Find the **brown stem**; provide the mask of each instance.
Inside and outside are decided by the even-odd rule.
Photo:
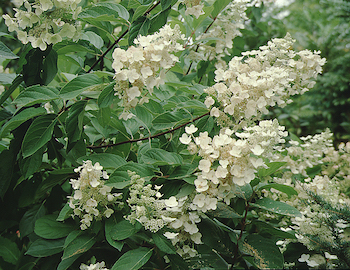
[[[113,49],[114,46],[118,44],[121,39],[128,33],[129,29],[129,26],[128,29],[125,30],[113,44],[108,47],[108,48],[99,58],[90,68],[87,72],[88,73],[90,73],[93,69],[106,55],[109,51]]]
[[[112,147],[128,143],[130,143],[147,140],[154,138],[170,133],[174,132],[174,131],[183,127],[190,123],[191,123],[207,115],[209,115],[210,112],[208,112],[191,120],[185,123],[180,125],[177,127],[151,136],[137,139],[132,139],[125,141],[120,142],[112,144],[105,145],[91,146],[87,146],[88,149],[94,149],[108,147]]]
[[[237,260],[239,247],[239,242],[241,239],[243,235],[244,230],[246,225],[246,221],[248,212],[248,210],[250,206],[249,204],[250,200],[248,201],[247,201],[245,209],[245,214],[242,221],[240,234],[237,240],[236,248],[235,251],[231,266],[230,270],[231,269],[233,269],[235,261]]]
[[[216,21],[217,17],[216,17],[214,18],[213,19],[213,20],[208,26],[203,33],[205,34],[213,24]],[[186,75],[188,75],[191,69],[193,63],[192,61],[186,73]],[[200,44],[197,44],[197,46],[195,52],[198,52]],[[194,33],[194,30],[191,35],[191,37]],[[184,45],[187,46],[187,45],[188,44]]]

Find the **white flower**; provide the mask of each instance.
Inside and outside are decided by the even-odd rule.
[[[209,187],[208,186],[208,181],[202,178],[198,177],[194,182],[194,183],[196,187],[196,191],[198,192],[202,192],[206,191]]]
[[[192,138],[185,133],[183,133],[181,137],[179,139],[182,144],[190,144],[190,143],[192,140]]]
[[[174,239],[177,235],[178,237],[179,233],[167,232],[166,231],[163,235],[167,238],[170,239]]]
[[[190,135],[191,134],[195,133],[198,129],[199,128],[195,127],[192,123],[189,127],[187,125],[185,128],[186,133]]]
[[[300,262],[307,262],[310,257],[310,255],[308,254],[302,254],[300,258],[297,260]]]
[[[199,161],[199,165],[198,168],[203,171],[205,172],[209,172],[210,171],[211,163],[209,160],[203,159]]]
[[[203,10],[204,5],[203,4],[199,4],[189,8],[189,7],[186,8],[185,15],[193,15],[198,19],[200,15],[201,15],[205,14]]]
[[[335,260],[339,258],[335,255],[331,255],[330,253],[326,252],[325,251],[325,255],[326,259],[333,260]]]
[[[253,153],[254,154],[258,156],[262,154],[264,151],[264,149],[259,145],[255,145],[253,149],[252,147],[251,150]]]
[[[178,205],[178,201],[177,201],[176,197],[172,196],[168,199],[164,200],[164,204],[165,202],[166,206],[171,207],[176,207]]]

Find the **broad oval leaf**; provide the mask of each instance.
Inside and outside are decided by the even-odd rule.
[[[39,236],[46,239],[56,239],[61,238],[66,236],[72,231],[75,229],[75,226],[61,222],[56,221],[57,216],[55,215],[48,215],[38,219],[35,223],[34,232]]]
[[[68,142],[70,143],[75,142],[79,140],[81,136],[83,125],[83,120],[85,109],[87,102],[86,100],[82,100],[73,104],[70,109],[68,113],[68,117],[66,119],[66,130],[68,138]]]
[[[58,117],[54,114],[46,114],[48,115],[41,116],[35,119],[28,129],[24,137],[22,144],[22,151],[23,159],[33,154],[47,143],[51,139],[54,127],[57,121]]]
[[[0,42],[0,57],[6,59],[13,59],[20,58],[12,52],[3,42]]]
[[[63,247],[65,239],[45,240],[47,239],[38,239],[32,243],[29,247],[28,251],[24,254],[36,257],[45,257],[53,255],[63,251]]]
[[[59,98],[58,94],[59,92],[56,88],[52,87],[42,86],[38,85],[34,85],[25,89],[25,90],[21,92],[13,102],[13,103],[17,105],[17,108],[20,108],[24,106],[28,106],[57,99]]]
[[[1,237],[0,235],[0,255],[3,259],[5,261],[12,264],[16,265],[17,262],[20,256],[20,252],[18,248],[16,243],[7,238]]]
[[[289,197],[293,195],[298,195],[298,193],[293,187],[286,185],[275,183],[259,183],[257,186],[258,190],[265,189],[269,189],[273,188],[282,192],[288,195]]]
[[[80,94],[84,91],[91,89],[97,86],[102,84],[102,81],[97,75],[88,73],[90,74],[87,74],[81,75],[73,79],[69,82],[61,89],[60,94],[59,94],[61,98],[66,99],[70,99],[74,98]]]
[[[77,162],[79,163],[83,163],[83,161],[90,160],[91,160],[93,164],[97,162],[99,162],[102,167],[107,168],[117,168],[127,163],[124,158],[121,157],[121,156],[109,153],[98,153],[87,156],[85,156],[78,158]]]
[[[182,158],[179,154],[162,150],[164,149],[151,148],[144,152],[143,152],[141,157],[140,158],[140,162],[151,165],[181,165],[183,160]]]
[[[153,250],[144,247],[140,247],[140,248],[133,250],[131,250],[123,254],[116,262],[113,266],[111,270],[127,270],[125,269],[131,270],[135,270],[139,269],[146,263],[147,263],[150,258],[152,254]]]
[[[294,207],[287,204],[279,201],[275,201],[269,198],[264,198],[257,200],[255,203],[251,203],[250,205],[256,207],[273,212],[278,214],[290,216],[301,216],[301,213],[295,208]]]
[[[44,107],[33,108],[35,107],[30,107],[22,111],[13,117],[7,122],[3,125],[0,131],[0,138],[4,136],[10,131],[16,128],[26,121],[37,116],[42,115],[47,113]]]
[[[283,256],[273,240],[265,238],[257,234],[251,234],[246,237],[244,242],[240,245],[240,249],[245,253],[247,253],[252,256],[253,256],[254,260],[254,264],[260,269],[283,269],[284,264],[284,260]]]
[[[112,239],[118,241],[126,239],[135,234],[141,227],[139,223],[134,224],[136,225],[131,224],[128,220],[122,220],[122,221],[116,224],[112,227],[110,229],[110,234]]]
[[[158,231],[157,233],[152,234],[152,238],[154,242],[159,249],[167,254],[177,254],[174,246],[171,242],[170,240],[165,237]]]
[[[119,4],[111,3],[99,3],[99,4],[92,6],[89,7],[80,12],[78,17],[82,19],[88,18],[92,18],[97,19],[101,21],[105,20],[108,21],[114,21],[120,17],[126,21],[129,19],[129,14],[126,8]]]
[[[225,203],[221,202],[218,202],[217,205],[217,209],[213,211],[209,212],[215,217],[222,218],[230,218],[228,219],[237,218],[242,218],[242,216],[234,211],[232,208]]]

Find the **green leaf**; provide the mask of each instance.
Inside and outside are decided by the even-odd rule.
[[[129,162],[125,164],[116,169],[110,176],[108,181],[108,185],[119,189],[122,189],[129,185],[130,185],[130,178],[127,172],[128,170],[136,172],[136,173],[142,177],[152,177],[154,174],[153,169],[143,164]]]
[[[22,111],[13,117],[7,122],[3,125],[0,131],[0,138],[8,134],[9,131],[13,130],[19,126],[23,123],[30,119],[40,115],[46,114],[46,112],[45,108],[41,107],[35,108],[33,106]]]
[[[73,210],[69,205],[67,202],[61,210],[56,220],[59,221],[63,221],[70,217],[72,212],[73,212]]]
[[[29,247],[29,248],[25,254],[26,255],[28,255],[36,257],[45,257],[53,255],[63,251],[63,247],[65,239],[48,240],[44,239],[38,239],[32,243]]]
[[[164,10],[170,7],[172,3],[172,0],[162,0],[160,1],[161,5],[163,11]]]
[[[42,147],[32,155],[20,161],[20,169],[23,177],[26,179],[34,173],[39,169],[42,163],[43,155],[45,148],[46,147]]]
[[[88,41],[94,46],[98,49],[101,49],[104,44],[104,42],[102,38],[94,32],[90,31],[86,31],[85,33],[84,31],[82,38],[80,38]]]
[[[150,27],[148,32],[151,33],[153,33],[157,31],[167,23],[167,21],[169,14],[171,10],[171,8],[169,7],[161,12],[151,19]],[[171,0],[168,1],[171,2]]]
[[[61,90],[60,93],[60,97],[67,100],[67,99],[71,99],[76,97],[84,91],[88,90],[102,84],[102,80],[96,75],[91,73],[87,74],[81,75],[68,82]]]
[[[134,118],[141,124],[139,125],[146,127],[144,128],[150,129],[153,118],[153,117],[150,111],[145,108],[146,107],[141,106],[137,106],[134,111],[133,111],[136,117]]]
[[[275,183],[259,183],[257,186],[257,190],[261,190],[264,189],[268,190],[272,188],[273,188],[282,192],[288,195],[288,197],[291,197],[293,195],[298,195],[298,193],[293,187],[281,184]]]
[[[143,16],[145,12],[149,9],[152,4],[150,5],[141,5],[137,7],[134,13],[132,18],[132,22],[133,22],[141,16]]]
[[[110,229],[110,235],[113,240],[117,240],[118,241],[126,239],[135,234],[140,228],[140,226],[136,226],[137,222],[135,225],[131,224],[128,220],[122,220],[122,221],[116,224],[112,227]]]
[[[57,71],[57,67],[54,66],[55,59],[57,60],[56,54],[52,53],[50,57],[47,59],[52,50],[52,46],[48,46],[46,50],[42,51],[40,48],[36,48],[32,49],[25,55],[26,63],[23,67],[23,77],[24,81],[27,86],[37,85],[37,84],[41,85],[45,85],[49,80],[53,78]],[[44,70],[47,68],[51,68],[50,65],[54,65],[52,68],[53,72]]]
[[[18,75],[13,81],[11,85],[8,90],[5,91],[1,94],[0,99],[0,105],[2,105],[7,99],[16,89],[23,81],[24,79],[22,75]]]
[[[54,114],[46,114],[48,115],[40,116],[35,119],[28,129],[24,137],[22,145],[22,151],[23,159],[33,154],[47,143],[51,139],[54,127],[57,121],[57,116]]]
[[[272,162],[267,164],[267,165],[269,168],[267,169],[263,168],[259,169],[258,173],[260,177],[265,177],[271,175],[275,172],[280,168],[286,164],[288,163],[286,162]]]
[[[112,231],[114,226],[116,222],[116,221],[111,218],[107,220],[106,219],[105,226],[105,234],[107,242],[113,247],[121,251],[124,245],[124,242],[122,241],[117,241],[112,239],[111,235],[111,231]]]
[[[89,18],[93,18],[99,21],[117,21],[117,22],[121,21],[120,19],[121,17],[125,23],[129,18],[129,14],[126,8],[119,4],[117,4],[109,2],[110,3],[100,3],[89,7],[85,9],[79,13],[78,18],[83,19]]]
[[[153,233],[152,236],[152,238],[154,242],[159,249],[167,254],[177,254],[174,246],[169,239],[168,239],[161,234],[159,230],[157,233]]]
[[[236,184],[234,193],[235,193],[237,197],[242,198],[247,201],[250,199],[253,194],[253,191],[250,184],[245,184],[247,185],[241,186],[237,185]]]
[[[0,256],[7,262],[16,265],[17,262],[20,256],[20,251],[17,246],[15,242],[14,242],[9,239],[0,236]]]
[[[296,239],[295,235],[292,233],[285,231],[283,231],[277,228],[271,224],[267,222],[260,220],[253,220],[252,224],[253,224],[257,227],[257,231],[261,234],[268,234],[272,236],[273,237],[281,238],[286,239],[284,238]]]
[[[229,206],[225,203],[221,202],[218,202],[217,205],[217,209],[213,211],[210,212],[211,215],[218,218],[230,218],[228,219],[235,218],[242,218],[242,216],[237,213]]]
[[[121,156],[109,153],[95,153],[97,154],[92,154],[88,156],[84,156],[79,158],[77,161],[79,163],[83,163],[83,161],[87,160],[91,160],[93,164],[97,162],[99,162],[102,167],[105,168],[111,168],[115,169],[127,163],[126,162]]]
[[[249,234],[245,239],[240,248],[244,252],[252,256],[256,265],[259,269],[283,269],[284,265],[284,261],[283,256],[273,240],[265,238],[257,234]]]
[[[146,17],[142,16],[138,18],[131,24],[129,32],[128,44],[131,45],[133,44],[134,39],[138,37],[139,35],[146,36],[150,27],[150,20]]]
[[[173,128],[178,124],[187,122],[192,119],[188,117],[184,116],[184,114],[180,111],[177,111],[173,112],[166,112],[159,115],[153,119],[152,123],[154,128],[158,130],[161,130]]]
[[[38,85],[34,85],[34,86],[29,87],[22,91],[12,103],[16,104],[18,108],[20,108],[24,106],[29,106],[40,103],[46,102],[57,99],[59,98],[58,93],[59,93],[57,89],[53,87],[42,86]]]
[[[152,254],[153,250],[144,247],[140,247],[140,248],[133,250],[131,250],[123,254],[116,262],[113,266],[111,270],[124,270],[126,269],[131,270],[135,270],[140,269],[143,265],[147,263],[150,258]]]
[[[56,221],[57,215],[48,215],[38,219],[35,223],[34,232],[39,236],[46,239],[56,239],[64,237],[68,235],[71,231],[75,229],[75,226],[61,222]]]
[[[140,158],[140,162],[143,163],[151,165],[181,165],[183,161],[182,157],[179,154],[171,152],[168,152],[162,149],[152,148],[142,153],[142,154]]]
[[[277,201],[275,201],[269,198],[264,198],[257,200],[255,203],[251,203],[250,205],[256,207],[273,212],[278,214],[290,216],[301,216],[300,212],[295,208],[283,202]]]
[[[72,105],[68,113],[68,115],[66,119],[66,130],[69,144],[77,141],[80,139],[82,132],[83,125],[83,121],[87,100],[80,100]]]
[[[3,85],[11,85],[13,81],[16,77],[16,74],[14,73],[0,73],[0,83]]]
[[[51,49],[49,53],[45,58],[43,62],[43,71],[41,77],[42,75],[43,84],[46,85],[47,85],[53,80],[57,73],[58,67],[57,69],[57,64],[58,56],[55,50]]]
[[[101,108],[109,107],[112,103],[115,96],[114,95],[115,91],[114,90],[115,82],[113,82],[106,86],[101,93],[98,98],[98,106]]]
[[[4,58],[5,59],[15,59],[20,58],[12,52],[3,42],[0,42],[0,57]]]
[[[34,232],[34,228],[36,220],[45,215],[46,211],[44,204],[40,204],[42,205],[36,205],[32,208],[27,211],[23,216],[20,222],[19,227],[21,239],[26,236]]]
[[[231,257],[234,255],[235,246],[233,242],[232,243],[227,233],[222,230],[217,224],[210,219],[208,218],[204,218],[201,220],[203,221],[198,224],[198,227],[202,235],[202,240],[204,244],[215,250],[220,253],[227,255]]]
[[[66,242],[65,245],[64,252],[62,258],[62,260],[60,264],[57,269],[58,270],[64,270],[68,268],[78,257],[87,251],[95,244],[96,240],[95,236],[85,233],[81,234],[75,235],[76,237],[66,245]]]
[[[213,5],[214,9],[211,14],[212,17],[214,18],[218,16],[218,15],[228,4],[232,2],[232,0],[216,0],[214,4]]]

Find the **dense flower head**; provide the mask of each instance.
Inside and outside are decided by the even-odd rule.
[[[81,218],[81,229],[84,230],[89,227],[94,219],[99,219],[104,216],[104,217],[108,218],[113,214],[114,210],[108,207],[108,205],[116,203],[116,199],[122,194],[111,193],[112,188],[104,184],[104,182],[101,178],[105,179],[105,180],[109,178],[106,171],[102,171],[103,168],[97,161],[93,166],[91,160],[86,160],[83,165],[75,169],[75,173],[80,173],[80,177],[77,179],[71,179],[70,183],[74,191],[73,196],[69,196],[69,205],[73,210],[73,217],[77,216]]]
[[[3,15],[6,24],[10,32],[16,31],[18,39],[24,44],[30,42],[33,47],[45,50],[48,44],[55,44],[61,41],[65,38],[76,40],[80,38],[80,25],[75,21],[82,8],[77,6],[81,0],[40,0],[32,2],[24,0],[19,0],[14,3],[19,8],[14,8],[15,13],[13,18],[7,14]]]
[[[183,46],[177,41],[185,39],[181,33],[178,24],[173,28],[166,24],[159,32],[146,36],[140,36],[134,40],[135,46],[130,46],[126,51],[120,48],[116,48],[113,53],[113,62],[112,66],[115,71],[115,76],[116,84],[115,89],[116,93],[123,102],[124,112],[120,117],[128,120],[132,115],[127,111],[131,108],[148,101],[147,95],[142,93],[145,87],[151,95],[154,88],[164,83],[165,71],[173,66],[179,59],[173,54],[184,49]]]
[[[258,168],[266,166],[262,158],[275,158],[274,152],[281,152],[281,144],[285,142],[284,138],[288,135],[284,127],[280,126],[277,120],[266,120],[260,122],[258,125],[244,128],[241,132],[236,132],[228,128],[221,129],[220,134],[216,135],[212,138],[205,132],[200,133],[198,137],[195,137],[187,131],[192,131],[190,127],[186,130],[187,132],[180,139],[181,142],[190,145],[194,143],[198,151],[198,155],[202,158],[199,162],[198,169],[201,171],[194,183],[198,194],[193,201],[192,209],[204,212],[208,210],[215,210],[217,201],[223,199],[228,202],[236,185],[245,185],[255,178],[255,174]]]
[[[235,125],[236,130],[249,124],[252,120],[256,120],[268,112],[266,107],[278,105],[282,107],[291,102],[290,96],[304,93],[314,86],[317,74],[321,73],[325,60],[320,57],[320,52],[312,52],[308,50],[296,52],[291,49],[294,41],[288,33],[285,37],[280,39],[277,38],[270,40],[266,46],[262,46],[257,50],[242,53],[242,57],[235,57],[230,61],[227,69],[218,67],[216,71],[215,85],[206,89],[205,92],[209,94],[205,102],[208,108],[211,108],[211,115],[217,118],[219,124],[223,126],[228,126]]]

